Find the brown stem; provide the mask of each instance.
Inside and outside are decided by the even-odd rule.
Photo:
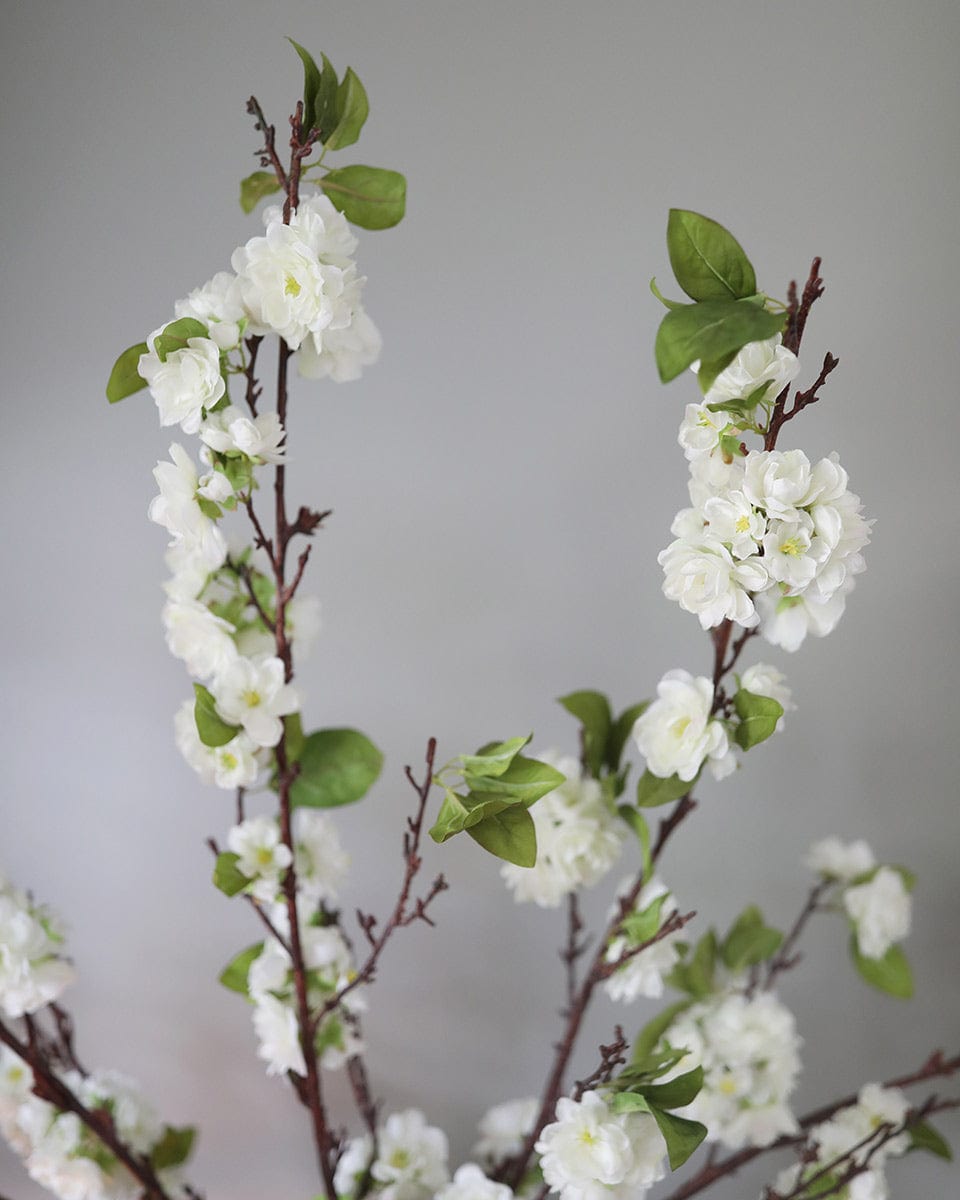
[[[817,912],[824,894],[833,885],[831,880],[822,880],[813,886],[802,909],[777,953],[769,962],[761,986],[763,990],[769,990],[778,974],[791,968],[796,965],[800,957],[794,950],[810,918]]]
[[[291,958],[291,948],[287,940],[281,935],[272,921],[256,898],[248,894],[244,894],[244,898],[255,912],[257,917],[271,936],[278,942]],[[220,852],[217,842],[212,838],[207,838],[207,844],[216,858]],[[242,793],[242,788],[237,790]]]
[[[567,910],[568,922],[566,943],[560,954],[566,970],[566,1003],[564,1016],[572,1010],[576,993],[576,963],[587,947],[587,942],[579,942],[579,936],[583,929],[584,925],[580,912],[577,891],[570,891],[567,900]]]
[[[252,415],[255,419],[257,415],[257,402],[261,393],[256,376],[256,365],[259,348],[263,340],[262,336],[252,336],[246,340],[249,357],[244,372],[246,379],[245,399]]]

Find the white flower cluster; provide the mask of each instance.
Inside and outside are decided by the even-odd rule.
[[[906,937],[910,931],[912,915],[912,899],[902,872],[891,866],[878,865],[869,844],[861,840],[846,844],[836,837],[830,837],[814,844],[805,858],[806,865],[824,878],[834,880],[843,885],[842,900],[844,908],[854,928],[860,953],[867,958],[882,959],[891,947]]]
[[[868,1164],[866,1169],[849,1181],[842,1194],[850,1200],[888,1200],[889,1193],[883,1169],[886,1159],[903,1155],[910,1148],[910,1135],[904,1131],[883,1142],[881,1131],[893,1130],[902,1125],[911,1107],[903,1091],[869,1083],[860,1090],[856,1105],[842,1110],[830,1120],[810,1130],[809,1139],[816,1149],[816,1162],[793,1165],[780,1173],[774,1185],[777,1191],[787,1195],[831,1163],[837,1163],[837,1173],[841,1174],[847,1166]],[[875,1134],[876,1140],[868,1140]]]
[[[232,828],[227,837],[228,850],[238,856],[236,868],[251,881],[245,890],[261,903],[269,904],[278,901],[283,874],[293,861],[296,870],[298,895],[314,907],[322,901],[335,900],[338,889],[349,867],[350,858],[342,847],[337,829],[330,817],[315,809],[297,808],[292,816],[294,855],[281,840],[279,824],[275,818],[263,816],[249,818]]]
[[[625,827],[603,795],[599,782],[583,775],[580,764],[576,759],[547,751],[537,757],[566,776],[565,781],[530,808],[537,836],[537,861],[533,868],[525,868],[506,863],[501,868],[501,874],[517,901],[532,901],[542,907],[557,907],[564,897],[580,886],[593,886],[609,871],[620,854],[625,836]]]
[[[563,1097],[557,1103],[556,1122],[545,1126],[536,1145],[545,1182],[564,1200],[634,1200],[665,1175],[665,1144],[653,1117],[645,1113],[614,1114],[599,1093],[588,1090],[579,1102]]]
[[[769,992],[751,997],[734,993],[711,997],[682,1012],[666,1031],[665,1039],[675,1050],[686,1049],[687,1053],[671,1074],[681,1074],[701,1065],[704,1070],[704,1085],[694,1101],[681,1113],[706,1125],[708,1141],[721,1141],[730,1148],[770,1145],[779,1135],[797,1132],[798,1125],[787,1103],[800,1070],[799,1048],[801,1044],[791,1012]]]
[[[429,1200],[449,1183],[447,1138],[441,1129],[427,1125],[423,1112],[411,1109],[390,1115],[377,1131],[377,1153],[374,1159],[371,1137],[367,1134],[350,1140],[338,1163],[335,1176],[335,1185],[338,1196],[343,1198],[352,1196],[360,1179],[369,1171],[373,1184],[368,1194],[377,1196],[384,1200]],[[500,1195],[484,1191],[477,1200],[507,1200]],[[456,1193],[450,1200],[467,1200],[466,1193]],[[460,1181],[464,1190],[471,1184],[468,1176]]]
[[[478,1124],[479,1137],[473,1151],[478,1161],[486,1167],[491,1168],[502,1161],[519,1153],[526,1137],[531,1131],[540,1105],[536,1098],[529,1097],[500,1103],[487,1111]]]
[[[137,1200],[144,1187],[84,1125],[76,1114],[61,1110],[33,1094],[33,1071],[12,1051],[0,1045],[0,1132],[24,1160],[30,1177],[62,1200]],[[107,1111],[120,1138],[134,1154],[148,1156],[164,1135],[164,1127],[132,1081],[115,1072],[99,1072],[86,1077],[72,1070],[61,1075],[63,1081],[87,1109]],[[159,1171],[159,1178],[171,1194],[179,1194],[177,1170]]]
[[[64,940],[56,917],[46,908],[35,905],[26,894],[10,884],[0,874],[0,1013],[9,1018],[18,1018],[34,1012],[55,1000],[76,977],[72,966],[61,955]]]
[[[680,931],[668,935],[629,958],[604,982],[604,989],[612,1000],[630,1003],[639,997],[658,998],[663,995],[665,975],[671,971],[678,958],[677,943],[681,936]],[[629,933],[629,920],[631,915],[641,913],[662,896],[666,897],[659,911],[658,930],[677,909],[677,905],[665,884],[655,875],[640,891],[631,914],[627,916],[627,928],[610,941],[605,954],[606,963],[615,963],[625,954],[648,939],[637,940]],[[618,895],[623,896],[630,890],[633,880],[628,877],[619,886]],[[608,922],[619,914],[619,905],[615,903],[608,913]]]
[[[266,1063],[267,1075],[282,1075],[289,1071],[305,1076],[306,1068],[299,1036],[297,1002],[292,963],[286,950],[276,938],[268,938],[257,958],[250,964],[247,981],[248,995],[254,1006],[253,1023],[259,1044],[258,1054]],[[316,1013],[354,978],[352,955],[338,928],[313,924],[308,904],[304,903],[300,922],[300,941],[307,973],[308,1001],[311,1012]],[[338,1007],[319,1023],[314,1045],[321,1065],[329,1069],[338,1069],[363,1048],[349,1016],[366,1008],[360,987],[349,992]],[[286,907],[279,904],[270,909],[271,920],[281,936],[288,936],[289,927]]]
[[[865,569],[861,551],[869,541],[870,523],[862,517],[860,499],[847,488],[848,477],[834,455],[812,465],[802,450],[743,452],[744,420],[726,411],[711,411],[710,405],[746,399],[766,382],[772,397],[791,381],[800,366],[794,356],[779,344],[779,338],[747,345],[717,378],[700,405],[688,404],[678,437],[690,465],[689,489],[692,507],[681,510],[670,529],[676,539],[658,556],[664,571],[664,594],[698,617],[704,630],[729,620],[747,629],[761,623],[761,633],[770,643],[795,651],[809,632],[821,637],[836,627],[857,574]]]

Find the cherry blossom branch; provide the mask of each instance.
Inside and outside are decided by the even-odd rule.
[[[246,378],[246,385],[245,398],[252,416],[256,419],[257,413],[257,404],[261,391],[256,375],[256,365],[259,348],[263,340],[263,336],[250,336],[246,341],[246,346],[249,353],[249,357],[244,368],[244,374]]]
[[[566,1005],[562,1015],[568,1014],[572,1009],[576,993],[576,964],[587,948],[590,939],[578,940],[584,926],[579,907],[578,893],[574,890],[569,893],[567,899],[567,911],[568,921],[566,942],[559,954],[566,967]]]
[[[23,1042],[0,1021],[0,1040],[18,1055],[32,1069],[34,1076],[33,1094],[59,1109],[73,1113],[133,1175],[144,1188],[144,1200],[172,1200],[171,1195],[162,1186],[149,1159],[133,1152],[119,1136],[109,1111],[105,1108],[89,1109],[51,1068],[42,1051],[42,1043],[35,1035],[35,1026],[31,1031],[27,1042]]]
[[[801,955],[795,952],[799,940],[809,920],[821,907],[820,902],[823,896],[833,885],[833,880],[820,880],[811,889],[804,905],[794,923],[777,952],[767,965],[766,972],[760,985],[762,990],[769,990],[778,974],[792,968],[800,961]]]
[[[286,190],[287,184],[287,176],[276,150],[275,139],[275,127],[267,123],[261,107],[255,97],[251,96],[247,103],[247,112],[255,117],[255,128],[264,135],[264,146],[257,152],[261,166],[272,168],[276,175],[281,188]]]
[[[587,1078],[576,1082],[573,1093],[573,1099],[579,1102],[587,1091],[610,1082],[616,1067],[626,1063],[625,1052],[629,1047],[621,1026],[617,1024],[614,1028],[614,1040],[608,1045],[601,1044],[599,1048],[601,1060],[596,1070]]]

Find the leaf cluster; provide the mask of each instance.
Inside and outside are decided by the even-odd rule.
[[[656,1051],[641,1047],[640,1053],[635,1049],[630,1063],[612,1083],[613,1093],[609,1105],[615,1113],[646,1113],[653,1117],[665,1141],[671,1169],[676,1170],[690,1157],[706,1137],[707,1129],[702,1123],[678,1115],[671,1110],[684,1107],[695,1099],[703,1085],[703,1068],[699,1066],[665,1081],[658,1082],[676,1066],[687,1053],[684,1049],[676,1050],[671,1047]]]
[[[784,937],[782,932],[767,924],[760,909],[755,905],[748,905],[737,917],[724,937],[720,939],[714,929],[708,930],[692,948],[679,943],[681,960],[665,978],[669,984],[696,1000],[704,999],[719,989],[718,974],[720,966],[731,974],[737,974],[771,959],[781,947]]]

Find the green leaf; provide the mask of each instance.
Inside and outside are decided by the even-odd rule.
[[[405,212],[406,182],[404,175],[394,171],[357,164],[329,172],[317,181],[319,185],[348,220],[361,227],[372,230],[384,229],[398,224]]]
[[[196,1136],[196,1129],[192,1127],[179,1127],[165,1126],[163,1135],[150,1151],[149,1160],[154,1170],[159,1171],[179,1166],[187,1160],[192,1151]]]
[[[704,1075],[702,1065],[697,1067],[664,1083],[645,1085],[642,1089],[642,1093],[651,1105],[663,1109],[670,1109],[684,1107],[695,1099],[702,1087]]]
[[[698,382],[702,392],[706,395],[716,378],[736,357],[737,351],[733,350],[716,359],[708,361],[701,361],[697,374]],[[711,404],[710,411],[716,411]]]
[[[639,1112],[651,1113],[650,1103],[640,1094],[635,1092],[620,1092],[615,1094],[610,1098],[609,1107],[616,1114]]]
[[[855,933],[851,936],[850,950],[856,969],[863,979],[872,986],[892,996],[903,999],[911,998],[914,991],[912,972],[908,961],[902,949],[897,945],[891,946],[882,958],[876,959],[865,956],[860,952]]]
[[[948,1161],[952,1161],[952,1152],[948,1142],[933,1126],[926,1122],[918,1122],[909,1128],[910,1143],[910,1150],[923,1150]]]
[[[590,775],[599,778],[604,760],[613,720],[609,702],[604,694],[590,690],[580,690],[559,698],[558,702],[580,722],[584,761]]]
[[[655,775],[647,769],[638,782],[637,795],[637,807],[657,807],[681,798],[692,790],[696,781],[683,781],[675,774],[665,779]]]
[[[264,943],[260,942],[246,948],[235,956],[222,971],[219,977],[219,982],[225,987],[246,997],[248,993],[248,978],[250,967],[263,951]]]
[[[783,943],[783,933],[766,925],[761,912],[756,906],[750,905],[738,916],[720,949],[721,958],[728,969],[735,972],[771,958]]]
[[[232,897],[243,891],[252,881],[237,866],[240,856],[231,852],[221,852],[217,857],[213,874],[213,881],[216,887],[228,897]]]
[[[250,488],[253,477],[253,464],[246,455],[234,457],[228,457],[221,460],[223,472],[236,493],[246,493]]]
[[[149,349],[145,341],[126,349],[117,359],[112,369],[106,388],[106,397],[111,404],[117,402],[141,390],[147,386],[146,380],[140,376],[137,369],[140,356],[147,353]]]
[[[473,793],[463,796],[449,788],[445,788],[445,797],[436,822],[429,832],[434,841],[441,844],[456,834],[477,824],[485,818],[501,812],[520,801],[505,796]]]
[[[686,1162],[706,1137],[707,1129],[701,1123],[677,1116],[653,1107],[652,1113],[666,1144],[671,1169],[676,1170]]]
[[[303,109],[302,129],[308,131],[315,127],[319,127],[318,112],[318,103],[321,87],[321,73],[313,58],[307,50],[291,38],[287,38],[301,59],[304,68]]]
[[[637,1068],[644,1068],[653,1052],[676,1017],[690,1007],[693,1002],[690,998],[676,1002],[665,1009],[644,1026],[634,1041],[630,1063]]]
[[[506,861],[522,867],[533,867],[536,862],[537,848],[535,828],[531,815],[525,807],[518,804],[485,818],[476,825],[467,829],[468,834],[487,851]]]
[[[336,102],[337,124],[324,143],[327,149],[332,150],[341,149],[356,142],[369,113],[369,105],[366,91],[352,68],[348,67],[343,79],[338,88]]]
[[[741,688],[734,696],[734,707],[741,722],[735,729],[735,739],[741,748],[748,750],[764,741],[772,735],[784,711],[783,706],[777,701],[769,697],[755,694]]]
[[[623,804],[617,807],[618,813],[630,826],[637,837],[641,848],[642,870],[644,879],[649,879],[652,874],[652,869],[650,835],[649,827],[641,812],[629,805]]]
[[[754,296],[757,290],[754,268],[737,240],[720,224],[698,213],[680,209],[671,209],[668,217],[667,244],[671,265],[680,287],[695,301],[738,299]]]
[[[243,211],[248,214],[252,212],[260,200],[279,191],[281,187],[275,172],[257,171],[242,180],[240,186],[240,204]]]
[[[298,762],[305,744],[305,736],[303,732],[301,717],[298,711],[283,717],[285,748],[288,763]]]
[[[186,317],[174,321],[164,326],[163,331],[154,338],[154,347],[158,356],[162,362],[166,360],[169,354],[186,348],[189,338],[202,338],[209,339],[209,332],[207,326],[195,318]]]
[[[221,508],[213,501],[198,495],[197,498],[197,505],[201,512],[210,520],[219,520],[223,515]]]
[[[471,792],[500,796],[529,805],[564,783],[566,776],[551,766],[538,760],[517,755],[503,772],[494,776],[470,774],[467,779]]]
[[[745,300],[709,300],[669,311],[661,323],[656,337],[655,354],[661,380],[666,383],[678,376],[695,361],[714,361],[754,341],[765,340],[782,331],[785,316],[768,312]]]
[[[677,964],[665,978],[669,984],[697,998],[704,998],[714,991],[714,974],[718,950],[716,936],[713,930],[709,930],[698,942],[690,959]]]
[[[299,761],[300,772],[290,788],[291,804],[295,807],[334,807],[355,802],[362,798],[379,776],[383,761],[382,754],[365,735],[353,728],[319,730],[306,737]]]
[[[669,300],[661,292],[656,282],[655,277],[651,278],[649,286],[652,293],[667,309],[673,309],[685,307],[683,302]]]
[[[607,742],[606,763],[609,770],[614,772],[619,769],[624,747],[629,739],[636,721],[649,705],[650,701],[644,701],[628,707],[618,716],[612,728]]]
[[[520,752],[532,740],[532,734],[525,737],[520,737],[501,742],[487,744],[474,755],[461,755],[457,761],[464,775],[467,779],[472,775],[487,777],[498,777],[506,771]]]
[[[208,747],[215,748],[228,744],[241,731],[241,726],[227,724],[217,713],[213,696],[202,684],[194,683],[195,698],[194,715],[198,734],[202,743]]]
[[[657,933],[661,924],[661,914],[663,906],[669,897],[669,893],[663,893],[655,898],[651,903],[640,912],[628,914],[621,923],[620,928],[630,944],[634,946],[639,945],[647,941]]]

